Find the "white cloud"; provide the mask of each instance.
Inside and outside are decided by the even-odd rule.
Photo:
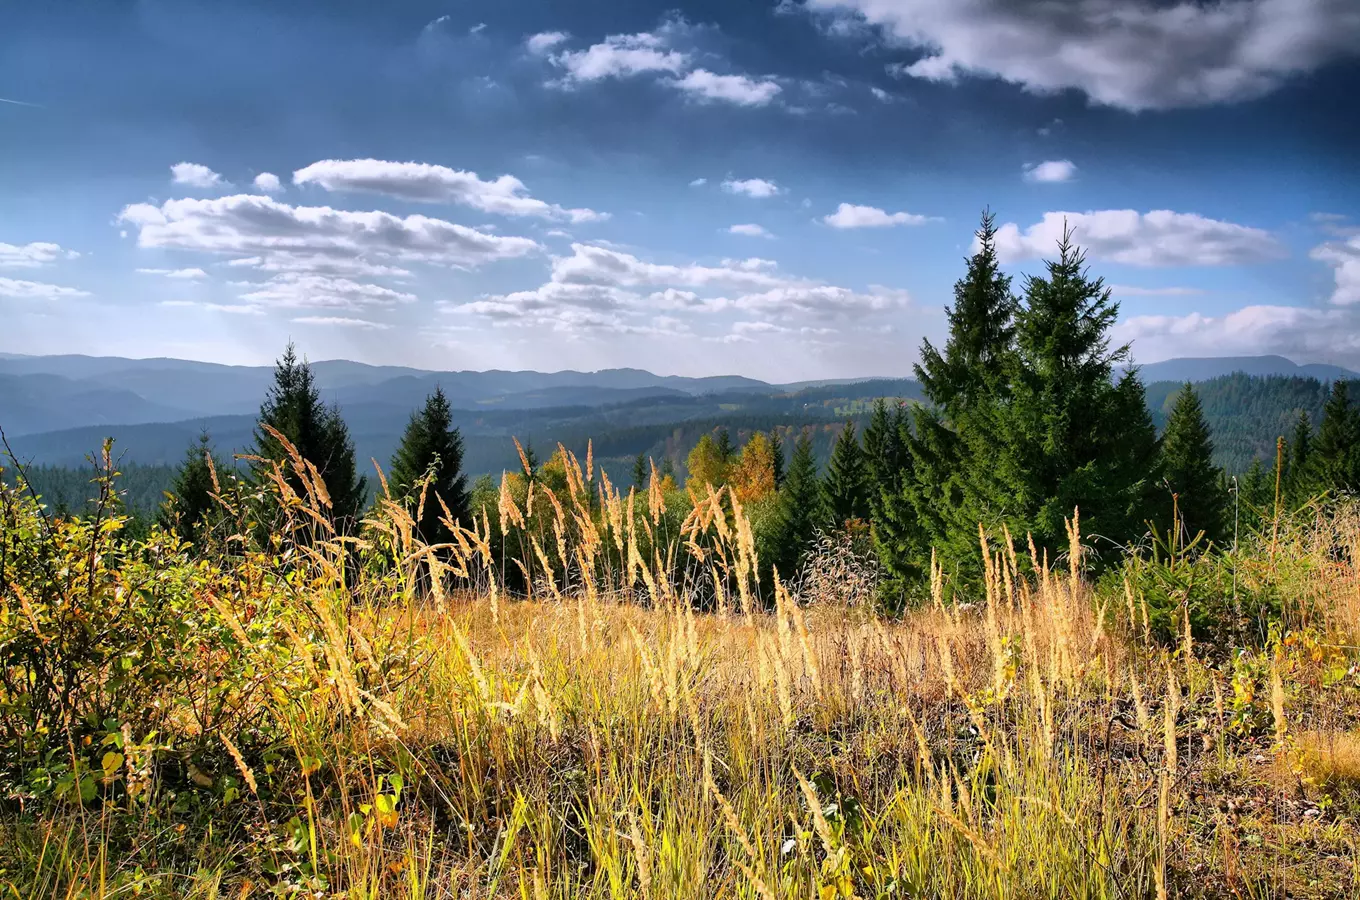
[[[613,34],[583,51],[565,51],[551,58],[554,63],[566,71],[564,85],[631,76],[651,72],[678,74],[689,66],[689,55],[667,48],[665,39],[660,33]]]
[[[89,292],[67,287],[44,283],[0,277],[0,296],[21,299],[51,299],[85,297],[90,296]]]
[[[779,194],[784,191],[772,181],[758,178],[742,180],[727,179],[722,184],[722,188],[729,193],[743,195],[759,199],[768,198]]]
[[[257,189],[267,194],[272,194],[282,191],[282,184],[279,178],[275,174],[267,172],[262,172],[255,177],[254,184]]]
[[[1350,236],[1348,240],[1325,243],[1314,248],[1309,254],[1312,259],[1325,263],[1333,267],[1335,284],[1330,300],[1334,305],[1345,306],[1360,304],[1360,234]]]
[[[900,225],[918,225],[931,221],[930,217],[902,211],[891,213],[879,208],[852,204],[841,202],[836,212],[823,217],[824,223],[838,229],[873,228],[890,227]]]
[[[689,184],[690,187],[699,187],[703,186],[707,184],[708,179],[704,177],[700,177],[692,180]]]
[[[870,90],[873,96],[881,102],[886,103],[891,103],[894,99],[893,95],[879,87],[871,86]]]
[[[371,306],[388,306],[416,302],[416,296],[371,283],[363,283],[344,278],[310,274],[297,274],[285,273],[276,276],[251,291],[241,294],[242,299],[258,305],[292,308],[325,308],[356,309]]]
[[[1037,164],[1025,166],[1023,171],[1025,180],[1036,183],[1060,183],[1069,181],[1075,176],[1077,168],[1071,161],[1064,159],[1043,161]]]
[[[577,243],[572,245],[573,256],[553,258],[552,280],[563,283],[611,285],[621,287],[653,286],[678,286],[694,288],[721,287],[748,290],[761,290],[787,285],[791,280],[776,273],[774,263],[763,259],[725,260],[717,267],[693,264],[680,266],[645,262],[634,255],[602,247]]]
[[[537,55],[545,55],[570,37],[567,33],[558,31],[536,33],[525,40],[525,46],[530,53]]]
[[[1047,212],[1041,221],[1021,232],[1014,222],[1000,226],[996,237],[998,252],[1004,263],[1053,255],[1065,224],[1074,232],[1074,241],[1092,257],[1135,266],[1214,266],[1247,264],[1280,257],[1285,252],[1277,240],[1264,230],[1187,213],[1159,210],[1140,213],[1134,210],[1106,210],[1082,212]]]
[[[1196,312],[1178,316],[1137,316],[1120,323],[1113,329],[1116,341],[1132,341],[1135,358],[1146,361],[1181,356],[1209,356],[1277,354],[1300,360],[1330,360],[1353,366],[1360,362],[1360,324],[1350,309],[1335,308],[1323,309],[1286,306],[1258,305],[1246,307],[1220,316],[1209,316]]]
[[[158,275],[173,279],[189,280],[207,277],[207,273],[201,268],[168,269],[162,268],[139,268],[135,271],[141,274]]]
[[[721,75],[701,68],[692,71],[672,83],[676,88],[692,96],[706,100],[727,102],[742,106],[764,106],[771,102],[781,91],[780,84],[770,79],[758,80],[742,75]]]
[[[733,304],[735,308],[777,314],[782,318],[792,313],[799,313],[821,318],[861,315],[884,312],[903,308],[911,303],[908,292],[873,286],[867,293],[857,292],[843,287],[820,285],[790,285],[734,298]]]
[[[357,318],[326,316],[305,316],[291,319],[294,323],[310,325],[353,328],[368,330],[390,330],[390,325]]]
[[[257,306],[242,304],[225,304],[184,300],[168,300],[159,302],[159,306],[174,308],[192,308],[229,314],[259,316],[264,315],[264,309]]]
[[[213,199],[175,199],[158,206],[142,203],[127,206],[118,219],[138,229],[138,246],[266,257],[278,253],[352,258],[377,257],[387,260],[416,261],[449,265],[472,266],[526,255],[541,249],[535,241],[522,237],[492,235],[442,220],[416,215],[403,218],[381,211],[347,211],[324,207],[297,207],[257,195],[234,195]]]
[[[1332,61],[1354,56],[1360,46],[1360,8],[1351,0],[1226,0],[1209,4],[1195,0],[1068,0],[1059,4],[1007,0],[808,0],[809,8],[856,11],[896,40],[926,54],[901,70],[904,75],[935,81],[952,81],[963,75],[994,76],[1041,94],[1076,88],[1098,103],[1132,110],[1186,107],[1249,99],[1269,93],[1290,78],[1313,71]]]
[[[775,236],[759,224],[749,223],[732,225],[728,230],[731,234],[755,237],[773,238]]]
[[[273,252],[263,256],[243,257],[227,261],[226,266],[250,268],[265,272],[283,272],[306,273],[347,277],[389,277],[404,278],[411,277],[413,273],[405,268],[372,262],[360,257],[297,254],[286,252]]]
[[[220,175],[204,165],[186,162],[181,162],[171,166],[172,180],[174,184],[203,189],[225,186],[225,183]]]
[[[1114,284],[1109,286],[1111,293],[1115,296],[1146,297],[1171,297],[1204,295],[1205,291],[1201,289],[1173,286],[1169,287],[1155,288],[1127,285]]]
[[[400,162],[371,159],[323,160],[293,172],[293,182],[298,185],[317,184],[329,191],[376,193],[416,202],[462,204],[485,212],[511,216],[528,216],[577,222],[600,221],[608,216],[589,209],[567,209],[532,197],[519,179],[508,174],[489,181],[481,179],[476,173],[426,163]]]
[[[79,253],[63,249],[60,245],[48,242],[32,242],[25,245],[16,245],[0,242],[0,268],[37,268],[51,264],[60,259],[78,258]]]

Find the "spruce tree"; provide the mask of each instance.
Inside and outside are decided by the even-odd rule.
[[[718,458],[720,463],[724,468],[729,467],[735,461],[736,451],[727,428],[723,427],[718,429],[715,445]]]
[[[1188,381],[1179,392],[1162,438],[1161,455],[1164,484],[1176,500],[1174,505],[1184,525],[1184,533],[1189,540],[1202,531],[1208,540],[1219,542],[1222,538],[1227,497],[1222,488],[1222,471],[1213,464],[1213,444],[1198,395]],[[1172,523],[1162,522],[1161,527],[1167,527]]]
[[[632,471],[633,485],[639,492],[646,490],[649,473],[648,461],[645,452],[639,452],[635,458]]]
[[[779,508],[773,543],[775,550],[773,562],[777,565],[781,578],[787,581],[795,575],[808,548],[825,519],[822,507],[822,495],[817,464],[810,437],[803,432],[795,443],[785,483],[779,494]]]
[[[864,455],[857,438],[853,421],[847,421],[833,447],[826,476],[822,484],[825,511],[832,527],[842,527],[851,519],[867,519],[869,513]]]
[[[1112,551],[1143,534],[1158,478],[1158,442],[1146,404],[1143,386],[1132,368],[1114,381],[1114,367],[1129,360],[1129,345],[1111,348],[1108,336],[1120,309],[1101,279],[1088,277],[1083,253],[1073,245],[1071,231],[1065,231],[1058,247],[1058,259],[1046,262],[1046,274],[1025,279],[1025,302],[1015,315],[1016,355],[1009,402],[994,411],[999,445],[991,466],[983,456],[965,475],[969,494],[1002,516],[1013,535],[1032,533],[1039,548],[1048,550],[1051,558],[1068,546],[1064,521],[1079,509],[1083,535],[1102,537],[1101,546]]]
[[[220,478],[226,478],[230,470],[216,455],[212,447],[210,435],[205,428],[197,441],[189,446],[172,482],[168,495],[158,511],[157,521],[164,529],[175,532],[182,540],[192,544],[200,543],[210,530],[219,510],[218,501],[212,496],[216,491],[211,470],[216,469]]]
[[[411,416],[400,444],[391,461],[389,484],[394,496],[407,504],[413,515],[420,514],[416,525],[423,540],[431,544],[450,543],[454,535],[443,521],[445,505],[452,521],[468,527],[472,522],[465,474],[462,470],[464,448],[460,430],[452,425],[452,411],[442,388],[437,386],[422,408]],[[421,508],[422,483],[428,478],[424,501]]]
[[[1360,411],[1350,402],[1348,382],[1338,378],[1333,384],[1325,407],[1315,446],[1315,471],[1321,488],[1325,490],[1344,491],[1360,491]]]
[[[291,443],[301,457],[314,466],[321,477],[331,502],[330,515],[339,532],[351,532],[355,527],[366,493],[366,479],[357,474],[354,449],[346,424],[335,407],[327,407],[322,403],[309,364],[298,359],[291,341],[274,371],[274,383],[261,406],[252,454],[263,461],[253,464],[253,478],[261,484],[277,462],[290,486],[305,501],[307,493],[286,449],[264,426],[269,426]]]
[[[1313,441],[1311,423],[1306,411],[1300,409],[1289,446],[1288,475],[1287,479],[1288,493],[1293,503],[1297,504],[1307,499],[1312,489],[1312,467]]]
[[[772,456],[774,484],[776,490],[782,488],[785,480],[786,463],[782,439],[778,427],[773,427],[769,434],[769,442]]]

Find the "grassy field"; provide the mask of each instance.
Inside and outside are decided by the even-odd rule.
[[[222,491],[230,515],[217,540],[197,551],[160,534],[129,546],[116,517],[54,522],[18,490],[0,494],[0,789],[0,893],[18,898],[171,897],[523,898],[1358,897],[1356,812],[1360,812],[1360,574],[1360,513],[1343,503],[1273,522],[1236,552],[1147,557],[1093,581],[1082,570],[1078,523],[1062,566],[1034,566],[1022,540],[980,535],[986,583],[957,588],[936,571],[930,604],[892,617],[875,611],[872,568],[830,543],[795,585],[761,584],[743,509],[726,493],[694,498],[678,533],[665,533],[665,497],[623,497],[579,466],[565,496],[502,496],[498,520],[517,524],[514,541],[494,542],[486,518],[443,549],[421,545],[400,507],[386,503],[357,542],[327,533],[323,486],[298,496],[279,479],[286,513],[261,529],[249,493]],[[1215,602],[1227,610],[1212,634],[1190,620]],[[507,570],[533,589],[512,597]]]

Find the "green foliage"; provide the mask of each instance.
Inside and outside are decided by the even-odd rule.
[[[805,434],[801,434],[795,444],[784,486],[779,490],[777,520],[772,526],[770,544],[772,552],[767,555],[786,581],[791,578],[797,571],[818,530],[826,521],[821,484],[810,438]]]
[[[276,433],[294,447],[302,460],[314,467],[330,497],[329,514],[339,531],[354,531],[365,499],[367,480],[357,474],[354,449],[347,427],[337,408],[323,406],[308,362],[299,360],[291,342],[276,366],[273,385],[261,407],[255,435],[252,470],[256,483],[264,484],[277,466],[295,495],[302,497],[308,493],[304,477]]]
[[[832,527],[842,527],[851,520],[867,520],[869,513],[867,476],[864,454],[857,439],[854,423],[850,420],[845,426],[834,445],[826,476],[822,482],[823,503]]]
[[[632,472],[632,483],[635,488],[640,491],[646,489],[649,473],[649,468],[648,459],[645,453],[639,452],[634,460]]]
[[[454,538],[444,519],[446,515],[450,521],[467,526],[471,521],[466,476],[463,471],[463,445],[461,433],[452,423],[452,412],[442,389],[437,388],[428,398],[422,409],[412,415],[403,436],[402,442],[392,460],[389,483],[393,496],[408,506],[416,520],[420,535],[429,544],[447,544]]]
[[[1360,491],[1360,409],[1350,401],[1348,382],[1339,380],[1334,382],[1325,408],[1315,447],[1314,458],[1315,474],[1323,489],[1352,492]]]
[[[201,434],[197,443],[189,447],[157,516],[157,523],[165,530],[172,531],[185,543],[198,544],[212,528],[214,522],[220,519],[221,506],[213,496],[219,487],[214,484],[214,478],[223,479],[234,477],[234,470],[222,462],[213,451],[210,434],[205,430]]]
[[[1203,417],[1201,405],[1193,386],[1187,383],[1180,393],[1162,438],[1161,454],[1163,483],[1175,500],[1174,506],[1188,536],[1203,532],[1207,541],[1219,542],[1223,534],[1225,508],[1227,499],[1222,486],[1222,471],[1213,464],[1213,443]],[[1164,526],[1171,521],[1168,515],[1159,522]]]

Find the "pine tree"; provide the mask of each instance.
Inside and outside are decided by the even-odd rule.
[[[230,470],[213,452],[210,434],[204,429],[196,443],[190,445],[175,475],[167,497],[157,513],[157,522],[166,530],[175,532],[181,539],[192,544],[197,544],[206,536],[217,516],[219,505],[213,496],[217,489],[214,485],[212,471],[216,470],[220,478],[226,478]]]
[[[723,427],[718,429],[715,445],[718,459],[723,467],[727,468],[735,461],[736,451],[727,428]]]
[[[774,484],[776,490],[782,488],[785,480],[786,463],[782,438],[779,429],[776,427],[771,429],[769,436],[769,441],[772,455]]]
[[[1334,381],[1324,411],[1315,446],[1315,471],[1322,489],[1340,491],[1360,491],[1360,411],[1349,400],[1349,384],[1341,379]]]
[[[796,440],[785,483],[779,494],[779,507],[774,539],[774,562],[782,579],[787,580],[795,575],[808,548],[825,518],[822,508],[822,495],[816,460],[810,438],[805,432]]]
[[[468,527],[471,523],[466,476],[462,470],[464,449],[460,430],[453,426],[451,408],[441,387],[437,386],[435,392],[428,397],[422,409],[411,415],[400,445],[391,461],[389,483],[394,496],[407,504],[414,515],[420,513],[417,524],[421,536],[427,543],[441,544],[453,541],[453,533],[443,522],[445,506],[450,520]],[[428,479],[422,508],[421,503],[422,483]]]
[[[891,497],[901,492],[904,482],[904,475],[910,467],[910,458],[907,452],[908,434],[903,409],[899,404],[890,414],[886,399],[880,398],[875,403],[873,412],[863,435],[863,453],[869,516],[875,523],[882,518],[885,505]]]
[[[353,443],[337,408],[323,406],[309,364],[297,358],[294,346],[291,342],[275,368],[274,383],[261,407],[252,455],[264,460],[253,465],[253,478],[262,483],[274,464],[278,464],[292,489],[305,499],[306,491],[286,449],[264,426],[269,426],[291,443],[301,457],[317,468],[331,501],[330,515],[339,532],[349,532],[354,529],[366,494],[366,479],[357,475]]]
[[[843,527],[850,519],[866,520],[869,515],[866,474],[864,456],[856,435],[856,430],[852,421],[848,421],[834,444],[826,476],[822,484],[825,511],[832,527]]]
[[[1222,472],[1212,461],[1214,447],[1198,395],[1193,386],[1187,382],[1179,393],[1162,438],[1161,453],[1163,482],[1176,499],[1174,504],[1184,525],[1184,534],[1191,539],[1202,530],[1209,541],[1218,541],[1222,539],[1226,501],[1222,486]],[[1171,523],[1158,523],[1165,527]]]
[[[639,452],[635,458],[632,472],[633,486],[640,492],[646,490],[649,473],[648,461],[645,452]]]

